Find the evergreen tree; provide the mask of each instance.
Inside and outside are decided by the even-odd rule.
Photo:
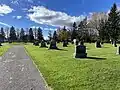
[[[83,22],[82,20],[78,26],[78,29],[83,29],[87,28],[87,16],[84,20],[83,18]]]
[[[109,37],[108,34],[106,26],[107,22],[107,20],[101,19],[100,22],[98,31],[99,33],[99,37],[100,41],[104,41],[104,40],[108,41],[109,38],[107,37]]]
[[[20,36],[20,40],[23,41],[24,41],[25,37],[25,33],[23,28],[21,28]]]
[[[77,37],[79,40],[84,40],[82,39],[87,40],[89,36],[87,30],[86,31],[87,25],[87,16],[85,19],[82,19],[84,20],[80,22],[78,26]]]
[[[9,38],[9,27],[7,27],[5,28],[6,36],[7,41]]]
[[[37,33],[37,37],[39,41],[43,40],[44,38],[43,37],[42,30],[39,26]]]
[[[1,39],[3,43],[5,38],[5,33],[3,28],[1,28]]]
[[[13,26],[10,28],[10,33],[9,37],[10,35],[10,40],[13,41],[15,41],[17,39],[15,29]]]
[[[58,40],[58,36],[56,31],[54,31],[53,35],[53,39],[57,41]]]
[[[109,14],[107,15],[109,15],[107,25],[108,32],[110,39],[114,40],[115,42],[118,38],[120,33],[120,19],[119,12],[118,12],[116,4],[113,4],[113,5]]]
[[[32,42],[34,41],[33,31],[31,27],[29,30],[29,41]]]
[[[73,39],[76,39],[77,33],[77,25],[75,21],[73,24],[73,28],[71,36],[71,40],[73,41]]]
[[[52,39],[52,31],[50,29],[48,32],[48,37],[51,42]]]
[[[20,29],[18,27],[16,30],[17,41],[21,40],[20,39]]]

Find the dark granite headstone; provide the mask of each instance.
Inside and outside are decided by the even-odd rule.
[[[86,45],[85,47],[83,42],[81,42],[80,45],[76,46],[75,51],[75,58],[86,58],[87,56],[86,49]]]
[[[50,44],[49,50],[50,49],[58,49],[56,45],[56,41],[54,40],[52,40]]]
[[[72,44],[74,44],[73,40],[71,43]]]
[[[101,44],[100,41],[96,41],[96,48],[101,48]]]
[[[37,41],[35,41],[34,40],[33,45],[38,46],[39,46],[39,42]]]
[[[104,43],[105,42],[101,42],[102,46]]]
[[[50,41],[47,41],[47,45],[51,44],[50,43]]]
[[[63,42],[63,47],[67,47],[68,43],[66,40],[64,41]]]
[[[12,41],[9,41],[9,43],[12,43]]]
[[[117,47],[116,41],[113,41],[113,46],[116,47]]]
[[[120,46],[118,46],[117,51],[117,53],[115,54],[120,55]]]
[[[46,42],[45,41],[41,41],[41,46],[39,47],[47,47],[46,44]]]
[[[78,45],[79,43],[79,41],[77,39],[75,44]]]
[[[0,45],[1,46],[2,46],[1,42]]]

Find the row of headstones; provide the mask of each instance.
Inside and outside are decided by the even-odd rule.
[[[77,40],[76,42],[75,51],[74,56],[75,54],[75,58],[86,58],[87,56],[86,50],[86,46],[84,46],[84,43],[82,42],[81,41],[79,46],[78,44],[79,42]],[[103,44],[104,43],[100,43],[100,41],[98,41],[95,43],[96,47],[97,48],[101,48]],[[120,46],[118,46],[117,51],[117,53],[115,54],[120,55]],[[116,42],[115,43],[114,41],[113,46],[117,47]]]
[[[86,49],[86,45],[85,47],[84,42],[81,41],[79,45],[79,41],[75,40],[73,43],[75,44],[75,53],[74,54],[75,58],[86,58],[87,56]],[[50,46],[49,49],[58,49],[57,44],[56,46],[56,42],[57,41],[53,40],[50,42]],[[97,48],[101,48],[101,44],[100,41],[97,41],[95,44]],[[43,41],[42,40],[40,48],[41,47],[47,47],[48,48],[46,45],[46,43],[47,42]],[[63,43],[63,47],[67,47],[68,43],[69,42],[65,41]],[[117,52],[117,54],[120,54],[120,47],[118,47]],[[39,42],[34,42],[34,45],[39,46]],[[102,44],[103,44],[103,43],[102,42]]]
[[[48,49],[58,49],[57,44],[56,46],[56,41],[54,40],[53,39],[50,43],[50,48]],[[48,48],[45,41],[43,39],[41,42],[41,47],[40,45],[41,48],[44,47]],[[63,41],[63,47],[67,47],[68,43],[67,41]],[[33,44],[33,45],[38,46],[39,46],[39,42],[37,41],[36,40]],[[48,43],[49,45],[49,42]]]

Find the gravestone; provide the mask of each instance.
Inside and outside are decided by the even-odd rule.
[[[35,41],[34,40],[33,45],[38,46],[39,46],[39,42],[37,41]]]
[[[86,49],[86,45],[85,47],[83,42],[81,42],[79,46],[78,44],[75,48],[75,58],[86,58],[87,56]]]
[[[63,47],[67,47],[68,43],[65,39],[63,42]]]
[[[78,39],[74,39],[73,41],[75,45],[78,45],[79,44],[79,40]]]
[[[102,46],[104,43],[105,42],[101,42]]]
[[[41,46],[39,47],[46,47],[47,49],[46,43],[43,39],[41,42]]]
[[[116,41],[113,41],[113,46],[116,47],[117,47]]]
[[[96,41],[95,45],[97,49],[98,48],[101,48],[101,44],[100,41]]]
[[[75,44],[78,45],[79,43],[79,41],[77,39]]]
[[[52,40],[50,44],[49,50],[50,49],[58,49],[56,45],[56,41],[54,40]]]
[[[114,43],[112,39],[110,39],[111,44],[113,45],[113,43]]]
[[[71,44],[74,44],[74,41],[72,41]]]
[[[1,42],[0,45],[1,46],[2,46]]]
[[[11,39],[10,41],[9,39],[9,43],[12,43]]]
[[[50,41],[47,41],[47,45],[51,44],[50,43]]]
[[[67,45],[69,45],[69,41],[67,39],[66,41]]]
[[[115,54],[120,55],[120,46],[118,46],[117,51],[117,53]]]

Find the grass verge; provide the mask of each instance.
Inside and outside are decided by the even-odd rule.
[[[84,59],[77,59],[73,58],[74,48],[74,46],[73,45],[69,45],[69,47],[65,48],[64,49],[60,43],[58,46],[58,47],[63,49],[65,50],[49,50],[45,48],[41,48],[28,44],[30,45],[25,45],[25,47],[31,56],[38,68],[42,73],[49,86],[53,88],[53,90],[119,90],[120,88],[120,56],[118,55],[116,55],[116,48],[114,47],[110,44],[105,44],[103,48],[96,49],[94,44],[86,44],[87,48],[88,58]]]

